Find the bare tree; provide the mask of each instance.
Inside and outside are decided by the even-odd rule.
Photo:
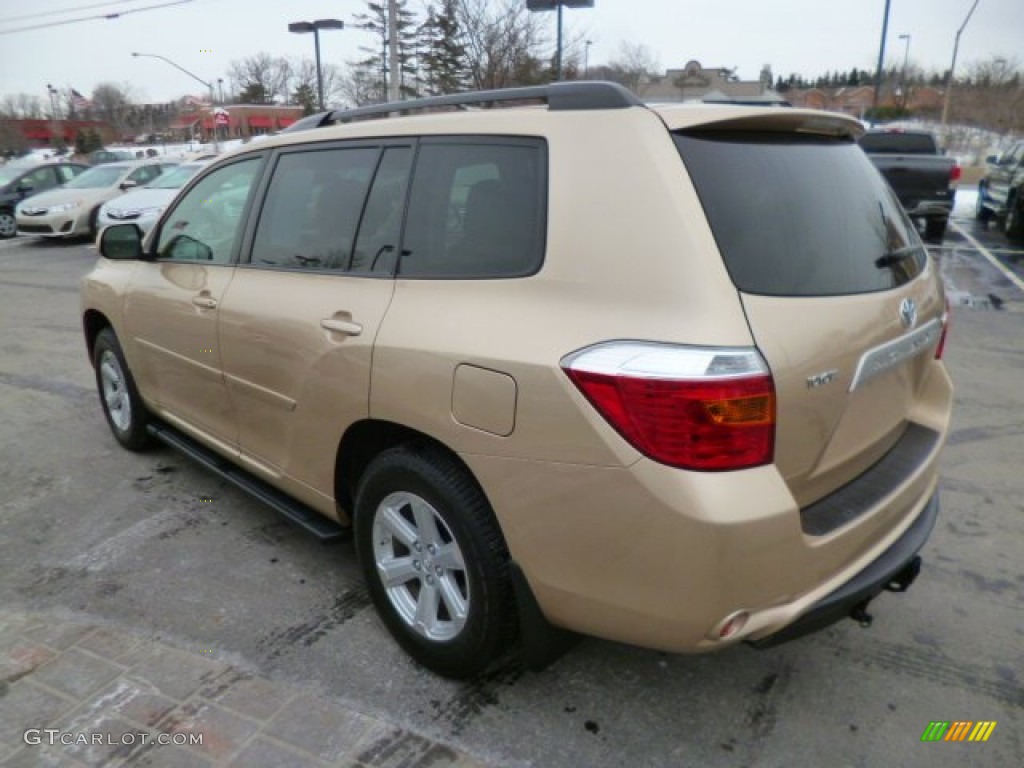
[[[91,99],[92,103],[92,112],[97,118],[114,126],[119,134],[124,134],[130,132],[131,126],[131,119],[130,114],[133,102],[131,96],[131,88],[128,84],[100,83],[93,90]]]
[[[7,94],[0,99],[0,114],[6,117],[20,119],[41,119],[45,116],[41,99],[37,95],[23,93]]]
[[[472,86],[481,89],[500,88],[539,83],[551,78],[550,72],[543,64],[542,52],[546,49],[547,40],[541,29],[538,15],[528,12],[524,3],[517,0],[462,0],[459,9],[459,23],[464,35],[465,54]]]
[[[287,59],[280,57],[276,58],[265,52],[260,52],[252,56],[232,62],[229,68],[229,76],[233,85],[239,90],[238,99],[245,103],[267,104],[274,103],[275,99],[289,100],[289,86],[292,75],[292,65]]]
[[[660,66],[657,59],[651,50],[646,45],[623,41],[620,45],[619,52],[616,58],[612,60],[608,66],[607,76],[614,81],[623,85],[639,95],[643,95],[648,84],[660,75]]]

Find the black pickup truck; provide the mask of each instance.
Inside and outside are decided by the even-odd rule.
[[[911,218],[925,220],[925,237],[941,241],[954,206],[955,184],[960,178],[960,168],[955,159],[946,155],[939,147],[935,135],[927,131],[882,129],[867,131],[858,142],[888,181]]]

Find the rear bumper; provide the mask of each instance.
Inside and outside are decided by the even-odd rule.
[[[947,201],[920,201],[906,205],[906,210],[909,216],[913,217],[942,218],[948,218],[952,215],[953,207],[953,200]]]
[[[847,582],[817,602],[803,615],[777,632],[748,642],[758,648],[771,647],[819,630],[860,610],[862,615],[867,603],[885,590],[904,591],[916,577],[920,562],[918,554],[933,530],[939,511],[939,497],[936,491],[913,523],[889,548]]]

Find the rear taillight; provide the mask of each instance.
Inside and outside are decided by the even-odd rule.
[[[941,331],[938,343],[936,347],[935,355],[935,359],[941,360],[943,355],[945,346],[950,319],[950,307],[948,298],[947,297],[945,310],[941,318]]]
[[[962,171],[961,167],[957,163],[951,168],[950,175],[950,181],[953,182],[959,181],[961,177]]]
[[[772,462],[776,421],[774,383],[768,367],[754,348],[697,348],[645,342],[607,342],[573,353],[562,361],[563,370],[595,408],[629,443],[653,460],[679,468],[708,471],[727,471],[758,466]]]

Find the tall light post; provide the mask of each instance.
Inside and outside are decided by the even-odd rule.
[[[911,39],[911,34],[902,34],[898,36],[900,40],[905,40],[905,49],[904,60],[901,75],[901,87],[903,102],[903,106],[906,107],[908,99],[906,80],[908,61],[909,50]]]
[[[301,34],[312,32],[314,36],[318,94],[318,105],[320,111],[324,110],[323,79],[322,74],[319,35],[320,29],[333,29],[340,30],[344,28],[343,21],[336,19],[319,19],[312,22],[295,22],[287,24],[289,32]]]
[[[557,32],[556,65],[555,79],[559,82],[562,78],[562,49],[563,7],[578,8],[590,8],[594,6],[594,0],[526,0],[527,10],[536,12],[557,10]]]
[[[213,147],[215,153],[219,152],[219,145],[216,128],[216,115],[214,111],[216,101],[213,84],[203,80],[194,74],[167,58],[161,55],[147,53],[131,52],[132,57],[146,57],[159,59],[172,66],[208,88],[210,97],[211,113],[211,118],[214,124],[211,132]]]
[[[961,36],[980,0],[975,0],[963,23],[956,32],[951,65],[944,100],[941,122],[941,133],[944,144],[947,138],[947,124],[949,109],[955,76],[955,70],[958,52],[959,41]]]
[[[589,52],[590,48],[593,43],[593,40],[585,39],[584,58],[584,79],[588,78],[589,72]]]

